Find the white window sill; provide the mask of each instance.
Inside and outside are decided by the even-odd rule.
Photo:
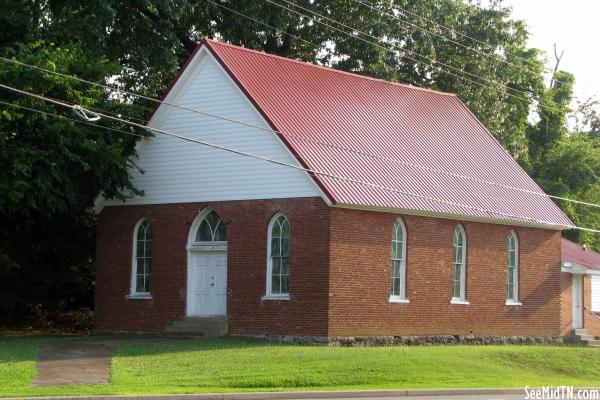
[[[409,303],[409,301],[408,299],[396,296],[390,296],[389,301],[389,303],[396,303],[405,304]]]
[[[133,293],[135,294],[130,294],[126,296],[127,299],[134,300],[152,300],[153,298],[153,296],[149,293]]]
[[[289,295],[266,295],[262,297],[261,296],[261,300],[266,301],[289,301],[290,299]]]
[[[451,304],[462,305],[469,305],[470,303],[468,301],[460,299],[458,299],[453,298],[450,302]]]
[[[506,306],[522,306],[522,303],[519,301],[511,300],[507,300],[505,303]]]

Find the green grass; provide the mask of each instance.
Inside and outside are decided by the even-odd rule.
[[[399,347],[330,347],[275,344],[258,341],[231,338],[219,339],[156,341],[149,340],[148,344],[122,346],[117,349],[111,369],[111,383],[103,385],[85,385],[64,387],[34,388],[28,386],[35,373],[35,355],[42,338],[0,338],[0,396],[73,395],[155,393],[184,393],[248,391],[314,390],[486,387],[516,387],[550,385],[600,386],[600,349],[563,346],[431,346]],[[87,340],[84,338],[53,338],[50,340]]]

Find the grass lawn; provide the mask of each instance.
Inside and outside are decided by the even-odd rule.
[[[187,393],[243,391],[378,389],[491,387],[514,387],[550,385],[600,386],[600,349],[563,346],[435,346],[393,347],[331,347],[276,344],[235,338],[161,341],[150,341],[146,344],[121,346],[117,350],[113,359],[110,384],[38,388],[28,387],[35,374],[35,361],[37,350],[42,340],[88,340],[83,338],[0,337],[0,396],[72,395],[79,394]]]

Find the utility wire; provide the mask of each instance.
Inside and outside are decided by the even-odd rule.
[[[405,24],[443,39],[483,56],[488,57],[501,62],[529,72],[536,72],[531,69],[517,64],[501,57],[494,53],[487,53],[476,48],[467,45],[449,37],[437,32],[399,17],[393,13],[387,12],[360,0],[351,0],[353,1],[375,11],[383,14],[387,17],[398,21],[403,24]],[[525,63],[532,64],[530,60],[517,56],[511,54],[506,51],[506,54],[517,58]],[[394,7],[403,12],[412,14],[420,18],[424,18],[401,7],[394,5]],[[544,68],[544,72],[551,72],[553,71],[545,67]],[[489,45],[474,39],[481,44],[490,47]],[[566,83],[559,80],[555,80],[560,83]],[[469,37],[468,36],[460,34],[463,36]],[[433,21],[429,21],[438,24]]]
[[[168,131],[124,120],[120,118],[98,113],[99,116],[143,129],[150,130],[167,136],[217,149],[242,156],[256,159],[278,165],[306,172],[310,175],[316,175],[382,190],[427,200],[434,201],[439,203],[505,217],[509,220],[524,221],[553,226],[560,226],[567,227],[555,223],[534,218],[515,215],[449,201],[396,189],[373,183],[337,175],[312,169],[265,157],[231,148],[184,136]],[[36,94],[2,84],[0,84],[0,87],[13,92],[42,100],[64,107],[72,109],[72,105]],[[567,228],[600,233],[600,230],[595,229],[574,226]]]
[[[579,200],[558,196],[550,195],[545,193],[523,188],[516,187],[491,181],[436,169],[422,165],[416,164],[393,158],[374,154],[342,146],[308,138],[304,136],[285,132],[237,120],[212,113],[206,112],[196,108],[187,107],[145,96],[132,92],[68,75],[27,64],[14,60],[7,59],[0,57],[0,60],[15,63],[24,67],[29,68],[46,73],[54,74],[66,78],[74,79],[90,85],[96,86],[130,95],[161,104],[232,123],[264,131],[272,134],[286,136],[339,150],[347,151],[355,154],[402,165],[457,178],[517,191],[521,192],[589,206],[600,208],[600,205]]]
[[[312,45],[316,48],[320,48],[322,46],[307,40],[283,30],[268,24],[264,22],[218,3],[212,0],[205,0],[210,3],[236,14],[242,17],[272,29],[282,34]],[[519,96],[516,96],[511,93],[507,93],[508,96],[514,97],[518,99],[525,100],[529,101],[531,99],[526,99]],[[365,40],[355,36],[350,35],[346,32],[338,29],[334,27],[332,28],[337,30],[356,39]],[[468,81],[472,82],[470,79],[458,76],[450,72],[446,72],[449,74]],[[406,55],[406,57],[418,63],[423,64],[423,62],[414,59]],[[554,126],[550,127],[557,130],[563,129],[562,127]],[[473,82],[481,86],[483,86],[481,83]],[[552,110],[557,110],[554,108],[548,108]],[[312,20],[312,18],[308,17],[307,18]]]
[[[0,104],[11,107],[25,110],[36,113],[74,122],[94,127],[112,131],[126,134],[139,137],[141,138],[145,138],[145,136],[131,132],[124,131],[119,129],[108,127],[84,121],[72,118],[57,114],[47,112],[37,109],[27,107],[7,102],[0,100]]]
[[[425,64],[440,70],[446,73],[486,88],[497,89],[493,87],[458,74],[462,73],[476,79],[480,79],[492,85],[496,85],[504,88],[509,91],[513,91],[529,97],[524,97],[508,92],[505,94],[526,101],[536,100],[541,104],[553,104],[559,107],[562,106],[554,101],[541,99],[531,92],[511,87],[504,83],[475,74],[436,60],[406,48],[383,40],[375,36],[343,23],[296,4],[283,0],[288,3],[292,4],[296,7],[311,13],[315,16],[325,19],[352,31],[348,32],[324,22],[314,17],[307,15],[278,3],[272,0],[264,0],[270,3],[291,12],[349,36],[378,47],[389,52],[393,50],[379,43],[383,43],[403,52],[406,52],[414,56],[418,56],[428,61],[428,62],[421,61],[405,54],[403,56],[421,64]],[[377,42],[372,41],[353,34],[354,31],[376,40]],[[440,68],[444,67],[458,72],[454,73],[444,70]],[[555,111],[561,111],[558,108],[548,107]],[[435,67],[435,64],[439,64],[441,67]]]
[[[446,26],[437,22],[432,19],[425,17],[417,13],[411,11],[407,9],[394,4],[394,7],[402,12],[413,16],[432,24],[437,27],[447,31],[452,34],[461,36],[466,38],[472,41],[480,44],[484,46],[491,47],[490,44],[484,42],[478,39],[468,35],[464,33],[454,29]],[[531,61],[517,55],[506,52],[506,54],[525,63],[531,63]],[[366,5],[363,1],[361,4]],[[359,2],[361,1],[355,0],[353,0]]]

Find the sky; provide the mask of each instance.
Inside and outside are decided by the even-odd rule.
[[[574,74],[576,79],[575,94],[578,100],[583,101],[592,96],[600,99],[600,0],[504,0],[504,4],[513,7],[513,18],[525,21],[530,31],[529,45],[545,51],[548,57],[548,67],[553,68],[555,63],[553,45],[556,42],[559,53],[564,49],[564,55],[558,68]]]

